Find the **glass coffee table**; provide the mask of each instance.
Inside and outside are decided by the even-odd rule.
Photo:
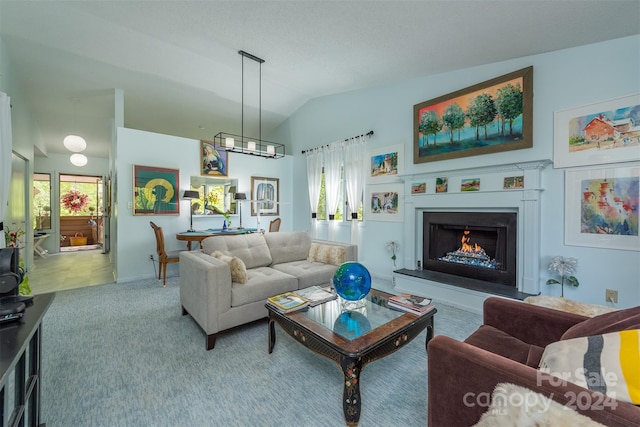
[[[267,304],[268,314],[268,341],[269,353],[272,353],[276,341],[275,322],[298,342],[316,353],[331,359],[341,367],[344,376],[343,399],[343,409],[347,426],[357,426],[360,417],[361,401],[359,380],[361,372],[366,364],[386,356],[398,350],[411,341],[426,328],[427,332],[425,347],[434,334],[434,317],[436,309],[421,316],[391,309],[387,305],[387,300],[392,294],[372,289],[365,299],[363,307],[352,310],[343,311],[340,298],[300,311],[284,314],[277,311]]]

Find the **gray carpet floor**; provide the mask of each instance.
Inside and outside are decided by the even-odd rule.
[[[42,419],[49,427],[72,426],[345,426],[342,410],[342,375],[339,367],[331,361],[311,352],[288,337],[276,326],[277,343],[272,354],[267,353],[267,321],[260,321],[219,334],[215,349],[206,352],[204,333],[189,316],[181,316],[178,278],[168,278],[167,288],[162,288],[156,280],[125,284],[109,284],[59,292],[43,322],[43,354]],[[362,412],[359,426],[419,426],[427,423],[427,360],[424,333],[396,353],[367,365],[361,375]],[[435,321],[436,333],[463,339],[481,324],[479,315],[438,303]]]

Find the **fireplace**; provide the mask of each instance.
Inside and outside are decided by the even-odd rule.
[[[517,212],[467,212],[423,211],[423,255],[422,264],[425,270],[433,271],[482,280],[511,287],[517,287]]]

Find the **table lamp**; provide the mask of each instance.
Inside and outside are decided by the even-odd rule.
[[[234,198],[236,200],[237,200],[239,216],[239,225],[238,229],[243,229],[242,223],[241,204],[242,201],[247,199],[246,197],[246,193],[235,193]]]
[[[200,198],[199,193],[198,191],[189,190],[185,190],[183,195],[183,199],[188,200],[198,199]],[[191,232],[195,231],[193,228],[192,224],[193,214],[193,209],[190,201],[189,203],[190,215],[190,228],[186,231]]]

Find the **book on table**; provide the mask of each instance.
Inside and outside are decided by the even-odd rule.
[[[304,308],[309,305],[309,300],[300,296],[295,293],[291,292],[286,292],[281,294],[270,297],[267,300],[267,304],[268,304],[278,311],[282,313],[287,313],[299,310]]]
[[[295,294],[309,300],[309,305],[312,307],[323,303],[337,298],[337,294],[319,286],[313,286],[295,291]]]
[[[431,311],[434,307],[433,301],[429,298],[408,294],[402,294],[394,296],[388,298],[388,306],[401,310],[417,314],[423,314]]]

